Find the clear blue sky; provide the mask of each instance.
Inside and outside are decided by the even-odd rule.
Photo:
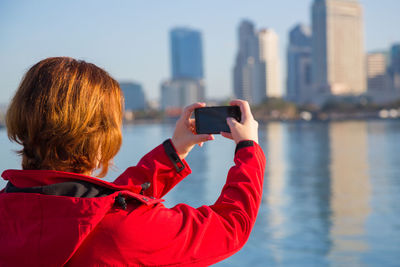
[[[89,61],[103,67],[118,80],[131,80],[139,82],[143,85],[148,98],[155,99],[159,97],[159,84],[170,76],[169,47],[168,31],[175,26],[188,26],[202,31],[206,81],[207,85],[207,97],[223,97],[231,94],[232,71],[237,44],[237,26],[243,18],[252,20],[257,28],[268,27],[274,28],[280,38],[280,52],[283,69],[286,61],[285,54],[288,30],[299,22],[310,24],[310,8],[312,0],[204,0],[198,1],[176,0],[125,0],[71,0],[65,1],[43,0],[0,0],[0,103],[7,103],[12,96],[23,74],[31,65],[44,58],[51,56],[69,56]],[[360,0],[364,5],[366,51],[388,49],[393,42],[400,42],[400,0]]]

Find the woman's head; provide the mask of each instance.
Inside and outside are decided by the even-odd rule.
[[[111,159],[117,154],[122,142],[121,130],[123,106],[123,96],[118,83],[103,70],[93,64],[65,57],[57,57],[44,59],[31,67],[25,75],[7,111],[6,122],[9,138],[23,146],[21,152],[23,169],[40,169],[64,171],[88,174],[97,168],[101,169],[98,176],[103,177],[107,172]]]

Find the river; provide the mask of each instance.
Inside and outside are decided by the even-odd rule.
[[[400,121],[376,121],[319,122],[276,122],[259,126],[259,142],[267,157],[267,168],[265,174],[263,199],[255,227],[245,247],[235,255],[215,266],[400,266]],[[178,203],[184,202],[195,207],[212,204],[217,198],[224,184],[229,167],[233,164],[234,145],[232,141],[217,136],[215,140],[193,150],[187,160],[193,172],[166,196],[165,206],[171,207]],[[126,126],[123,131],[124,139],[120,153],[115,157],[115,166],[105,179],[110,181],[126,168],[137,163],[141,156],[172,135],[174,126],[166,124],[134,125]],[[18,147],[8,141],[5,129],[0,131],[0,144],[3,148],[0,152],[0,169],[19,168],[20,160],[14,152]],[[6,184],[1,180],[0,189]]]

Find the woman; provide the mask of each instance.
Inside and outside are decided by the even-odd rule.
[[[236,144],[235,165],[230,169],[225,186],[215,204],[196,209],[184,204],[180,204],[170,209],[163,206],[161,198],[173,187],[190,173],[190,168],[184,159],[195,145],[213,139],[213,135],[197,135],[192,132],[194,121],[190,117],[194,108],[203,107],[205,103],[196,103],[186,108],[178,121],[172,138],[157,147],[142,158],[137,166],[130,167],[112,183],[106,182],[92,176],[103,177],[121,145],[121,132],[123,105],[123,97],[118,83],[103,70],[92,64],[68,58],[59,57],[45,59],[32,67],[25,75],[8,109],[6,121],[9,138],[22,146],[22,170],[5,170],[1,176],[9,182],[0,194],[0,266],[158,266],[162,265],[205,266],[222,260],[238,251],[245,243],[254,224],[261,200],[265,157],[258,144],[257,123],[253,118],[248,103],[240,100],[232,101],[231,105],[238,105],[243,113],[241,123],[228,117],[228,124],[232,133],[221,133],[225,137],[233,139]]]

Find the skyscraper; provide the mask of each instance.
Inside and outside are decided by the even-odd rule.
[[[144,92],[141,85],[137,83],[131,82],[122,82],[121,81],[120,86],[123,92],[125,101],[125,110],[129,110],[133,111],[138,110],[143,110],[147,108],[147,105]]]
[[[161,106],[162,110],[174,109],[178,108],[179,109],[199,101],[204,101],[204,85],[203,80],[189,79],[180,78],[180,79],[169,80],[162,83],[161,88]]]
[[[202,41],[201,33],[199,31],[187,28],[179,28],[171,29],[170,36],[171,60],[172,79],[188,78],[193,79],[204,79],[203,70],[203,64]]]
[[[312,43],[312,75],[314,90],[314,94],[322,94],[341,95],[352,94],[357,95],[366,92],[366,84],[363,35],[363,22],[362,7],[358,0],[314,0],[312,7],[312,30],[313,34]]]
[[[205,88],[204,83],[202,41],[201,32],[187,28],[178,27],[171,30],[170,35],[171,69],[172,79],[166,81],[161,84],[161,106],[163,110],[172,109],[176,109],[178,110],[192,103],[205,100]]]
[[[366,57],[367,66],[366,68],[367,74],[368,96],[376,103],[383,103],[392,102],[395,95],[392,90],[389,77],[387,73],[387,53],[383,52],[375,52],[371,53],[368,53]]]
[[[240,23],[238,33],[239,48],[237,53],[236,60],[233,72],[234,95],[238,98],[246,100],[251,104],[259,104],[267,97],[282,97],[283,94],[280,77],[280,67],[278,47],[278,35],[271,29],[264,29],[257,32],[252,22],[245,20]]]
[[[310,96],[312,83],[311,77],[312,47],[311,40],[312,36],[310,28],[304,25],[298,24],[289,32],[289,44],[287,54],[287,96],[289,100],[298,103],[307,103]]]
[[[258,32],[259,46],[259,57],[261,68],[261,72],[260,77],[261,81],[260,84],[261,88],[254,92],[254,98],[256,103],[262,101],[265,96],[270,97],[282,97],[283,95],[280,72],[280,64],[278,44],[278,36],[273,29],[263,29]]]
[[[248,101],[252,104],[254,101],[253,92],[258,91],[260,79],[259,76],[259,47],[258,38],[255,29],[254,24],[247,20],[245,20],[240,23],[238,31],[238,38],[239,48],[236,56],[236,60],[233,72],[233,81],[234,93],[236,97]]]
[[[366,61],[367,61],[367,69],[368,93],[378,93],[383,94],[388,88],[388,82],[386,73],[387,67],[387,62],[385,53],[379,52],[372,53],[368,53]]]
[[[390,53],[390,60],[389,73],[391,82],[391,86],[393,91],[400,94],[400,43],[392,45]]]

